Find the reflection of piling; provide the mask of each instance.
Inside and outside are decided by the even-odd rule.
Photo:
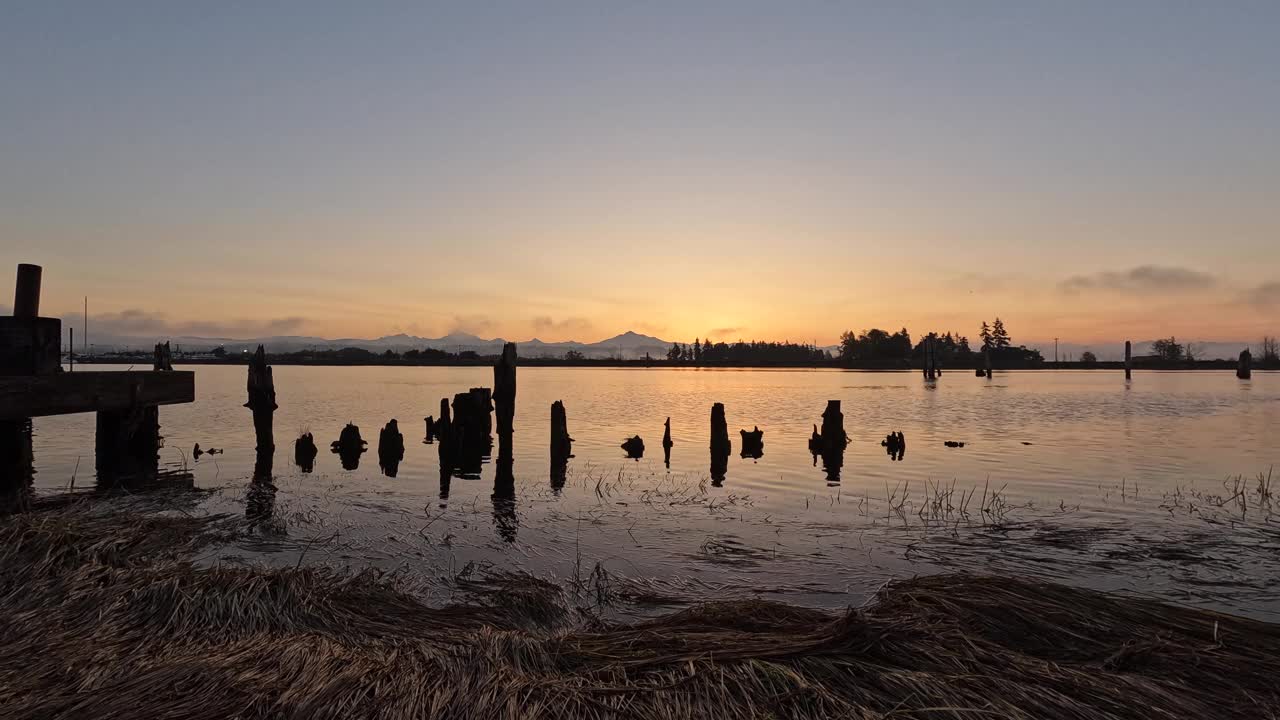
[[[550,444],[551,484],[553,488],[557,490],[563,487],[567,473],[567,461],[572,455],[572,444],[573,440],[568,431],[566,410],[562,401],[558,400],[551,404],[550,431]]]
[[[515,542],[518,528],[518,521],[515,510],[515,486],[513,472],[513,460],[509,457],[500,457],[495,464],[494,486],[491,498],[495,528],[500,538],[505,542]]]
[[[257,450],[252,480],[246,495],[246,519],[254,523],[260,523],[271,519],[274,513],[277,489],[273,481],[273,452],[269,450]]]
[[[263,345],[259,345],[249,362],[247,382],[248,400],[243,407],[251,409],[255,431],[257,452],[274,451],[273,428],[273,415],[277,407],[271,366],[267,364]]]
[[[396,419],[392,419],[380,430],[377,450],[380,468],[385,475],[392,478],[397,477],[398,467],[404,456],[404,442],[402,433],[398,429],[398,425]]]
[[[1251,353],[1247,348],[1240,353],[1238,363],[1236,374],[1239,379],[1251,379],[1251,364],[1252,360]]]
[[[1132,374],[1132,346],[1131,341],[1125,341],[1124,362],[1125,379],[1130,381]]]

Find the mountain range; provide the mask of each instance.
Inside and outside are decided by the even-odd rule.
[[[272,352],[293,352],[310,349],[362,348],[373,352],[419,350],[430,348],[452,352],[473,351],[483,355],[499,353],[506,340],[502,338],[485,339],[470,333],[454,332],[438,338],[421,337],[402,333],[373,339],[349,338],[330,339],[308,336],[274,336],[251,338],[218,338],[187,336],[164,338],[185,352],[206,352],[221,346],[227,353],[251,351],[261,344]],[[629,331],[598,342],[563,341],[545,342],[536,338],[518,343],[520,355],[527,357],[562,357],[571,350],[579,352],[588,358],[610,358],[633,359],[643,358],[646,353],[655,358],[664,358],[673,341]],[[1102,361],[1123,359],[1123,341],[1087,344],[1059,343],[1058,356],[1063,360],[1078,360],[1083,351],[1091,351]],[[1235,359],[1243,348],[1258,344],[1245,341],[1218,341],[1214,342],[1192,342],[1197,359]],[[123,336],[91,336],[95,351],[126,350],[147,350],[156,342],[156,338]],[[1054,342],[1027,342],[1028,347],[1040,350],[1046,360],[1054,360]],[[1135,356],[1150,355],[1153,340],[1134,341],[1133,352]],[[823,347],[838,355],[838,345]]]

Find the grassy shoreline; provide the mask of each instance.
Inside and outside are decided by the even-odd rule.
[[[470,586],[464,604],[430,608],[393,578],[371,573],[352,576],[306,566],[272,570],[225,566],[201,569],[191,560],[202,548],[232,539],[240,521],[222,516],[201,517],[141,502],[122,507],[86,502],[56,503],[0,518],[0,592],[7,610],[0,619],[0,706],[13,718],[435,717],[466,718],[567,717],[1125,718],[1276,717],[1280,714],[1280,625],[1051,584],[964,575],[937,576],[890,584],[867,607],[834,613],[763,601],[710,602],[640,622],[610,623],[569,601],[558,586],[527,577],[496,577]]]

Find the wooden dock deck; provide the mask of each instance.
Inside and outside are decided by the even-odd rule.
[[[190,371],[76,371],[49,375],[31,376],[0,376],[0,421],[85,412],[121,411],[136,407],[189,403],[195,400],[195,373]]]

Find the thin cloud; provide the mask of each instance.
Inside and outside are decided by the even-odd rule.
[[[459,332],[473,334],[477,335],[491,329],[496,325],[490,316],[479,314],[472,314],[470,315],[456,315],[450,332],[455,333]]]
[[[551,316],[534,316],[532,323],[535,332],[541,334],[549,333],[564,334],[583,334],[591,332],[594,328],[593,324],[585,318],[575,316],[567,317],[559,321],[554,320]]]
[[[1144,265],[1122,272],[1102,272],[1089,275],[1076,275],[1062,282],[1059,287],[1065,292],[1076,293],[1088,290],[1099,290],[1137,294],[1152,294],[1175,293],[1204,290],[1216,286],[1218,281],[1213,275],[1199,271],[1181,267]]]
[[[1250,290],[1246,294],[1246,301],[1258,308],[1263,310],[1280,309],[1280,281],[1273,281],[1261,285]]]
[[[709,336],[734,336],[740,333],[746,329],[745,327],[725,327],[721,328],[716,328],[709,331]]]
[[[171,321],[165,313],[148,311],[140,309],[128,309],[119,312],[91,315],[89,319],[89,331],[99,336],[122,337],[172,337],[247,338],[294,334],[307,322],[306,318],[296,316],[271,319],[263,321],[245,319],[225,321],[191,320]],[[62,317],[64,324],[80,327],[84,316],[70,312]]]

